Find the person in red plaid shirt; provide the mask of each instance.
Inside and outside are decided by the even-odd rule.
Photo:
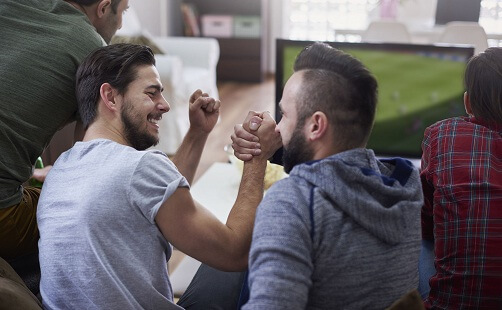
[[[485,52],[471,58],[467,66],[464,79],[466,90],[464,97],[464,104],[468,117],[457,117],[441,121],[427,128],[424,135],[421,177],[425,200],[422,212],[422,236],[425,242],[433,243],[435,274],[429,279],[430,289],[429,296],[424,300],[427,309],[502,309],[502,48],[489,48]]]

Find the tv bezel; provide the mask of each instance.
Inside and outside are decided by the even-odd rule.
[[[464,54],[467,62],[474,54],[474,48],[472,45],[456,44],[413,44],[391,43],[348,42],[321,41],[341,50],[352,48],[363,49],[373,49],[393,51],[403,51],[431,53],[451,53]],[[317,41],[302,40],[276,39],[276,60],[275,83],[275,119],[278,124],[281,118],[279,103],[283,95],[284,51],[286,47],[305,47]],[[419,158],[414,154],[398,154],[390,152],[386,154],[376,154],[382,156],[398,156],[415,159]],[[272,162],[282,164],[282,147],[274,156]]]

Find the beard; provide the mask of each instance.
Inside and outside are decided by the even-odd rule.
[[[294,130],[290,140],[287,146],[284,146],[283,155],[283,163],[285,172],[289,174],[293,167],[299,164],[312,160],[313,156],[313,151],[309,147],[302,131],[303,124],[297,124]]]
[[[149,133],[146,128],[143,130],[141,130],[147,120],[142,120],[138,115],[134,113],[133,104],[129,102],[125,102],[121,110],[121,116],[123,121],[124,129],[124,134],[126,139],[130,146],[136,149],[142,151],[159,143],[159,138]]]

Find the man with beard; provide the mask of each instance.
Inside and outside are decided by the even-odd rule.
[[[284,150],[284,167],[289,176],[271,186],[257,210],[249,261],[250,298],[244,309],[384,309],[410,291],[417,294],[418,276],[417,267],[420,248],[420,211],[423,201],[418,172],[409,161],[402,159],[378,160],[372,150],[365,148],[374,120],[377,96],[377,81],[360,61],[324,43],[315,43],[302,51],[295,60],[294,73],[286,84],[280,106],[283,117],[275,130],[281,134]],[[253,136],[237,127],[233,137],[235,154],[242,159],[248,159],[256,147]],[[256,115],[248,118],[253,125],[252,130],[262,121]]]
[[[158,122],[169,107],[162,94],[162,87],[152,51],[147,46],[120,44],[100,48],[84,59],[77,72],[76,91],[79,110],[86,132],[83,140],[61,155],[48,175],[41,194],[37,216],[41,237],[39,243],[42,276],[40,289],[44,307],[48,309],[179,309],[185,305],[191,305],[193,309],[207,309],[216,305],[222,309],[236,308],[244,273],[222,273],[203,266],[189,288],[186,296],[181,298],[180,306],[175,305],[167,271],[167,262],[171,254],[172,246],[210,266],[225,271],[241,271],[246,268],[255,210],[263,195],[263,181],[267,159],[279,146],[280,136],[274,132],[275,122],[271,117],[266,117],[258,135],[262,141],[263,156],[255,157],[245,164],[238,196],[226,223],[222,223],[195,201],[190,194],[189,185],[192,181],[207,137],[218,120],[220,102],[197,90],[191,97],[189,105],[190,128],[172,162],[162,151],[144,150],[158,142]],[[210,300],[192,302],[207,279],[213,281],[205,295]],[[224,297],[213,292],[226,288]]]

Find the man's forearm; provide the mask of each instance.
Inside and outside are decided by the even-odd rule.
[[[235,203],[228,217],[226,224],[234,233],[234,243],[236,252],[243,254],[243,259],[247,261],[247,258],[251,241],[256,209],[263,197],[264,187],[264,179],[267,160],[255,157],[251,160],[244,163],[244,168],[237,198]]]
[[[191,130],[189,130],[185,136],[180,146],[175,154],[172,159],[173,162],[176,166],[182,175],[187,179],[190,184],[192,184],[195,174],[197,168],[199,164],[204,147],[207,140],[208,134],[198,132],[196,133]]]

